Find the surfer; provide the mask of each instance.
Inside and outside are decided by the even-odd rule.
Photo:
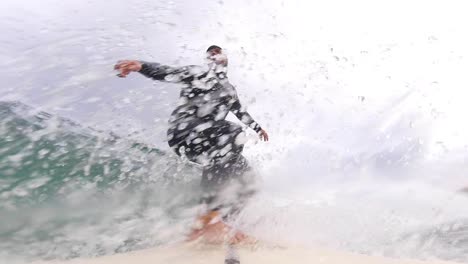
[[[227,70],[228,60],[221,47],[212,44],[206,51],[207,66],[197,66],[172,67],[155,63],[133,60],[127,60],[119,61],[113,68],[119,72],[118,77],[125,77],[132,72],[138,72],[149,78],[156,80],[183,84],[180,95],[179,104],[171,114],[167,136],[169,146],[180,156],[203,166],[202,179],[201,185],[204,193],[201,202],[207,206],[207,213],[199,217],[197,226],[189,236],[188,240],[193,240],[205,235],[212,237],[232,229],[223,221],[237,214],[248,197],[254,193],[247,177],[251,169],[242,153],[246,137],[243,129],[240,125],[224,120],[230,111],[243,123],[256,132],[261,140],[268,141],[268,134],[251,116],[241,105],[235,87],[228,81]],[[232,241],[237,242],[247,239],[245,235],[238,231],[233,236]]]

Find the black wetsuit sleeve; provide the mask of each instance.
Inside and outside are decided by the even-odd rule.
[[[186,66],[187,67],[181,67],[177,68],[164,65],[157,63],[153,63],[141,61],[142,67],[139,73],[149,78],[160,81],[171,82],[177,83],[178,82],[185,82],[193,80],[193,76],[190,72],[190,67]]]
[[[243,109],[238,98],[236,95],[235,101],[232,105],[231,109],[230,109],[233,114],[243,123],[253,129],[257,133],[261,131],[262,129],[260,125],[252,118],[248,112]]]

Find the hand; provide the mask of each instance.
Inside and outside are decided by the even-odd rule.
[[[119,74],[116,75],[119,77],[124,78],[131,72],[136,72],[140,71],[142,67],[142,63],[138,61],[134,60],[121,60],[123,61],[118,61],[116,65],[114,67],[115,70],[119,71]]]
[[[262,129],[259,133],[260,139],[264,141],[268,141],[269,139],[269,137],[266,131]]]

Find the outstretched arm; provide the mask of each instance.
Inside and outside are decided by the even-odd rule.
[[[141,61],[131,60],[118,61],[114,68],[116,70],[120,72],[117,76],[124,78],[132,72],[138,72],[149,78],[151,78],[155,80],[171,82],[182,82],[194,77],[193,76],[190,71],[190,67],[183,67],[177,68],[159,64],[160,63],[153,63]]]
[[[236,95],[235,101],[231,107],[231,111],[239,120],[259,134],[260,138],[265,141],[268,141],[269,139],[267,132],[261,128],[261,126],[252,118],[248,112],[243,109],[241,105],[239,100]]]

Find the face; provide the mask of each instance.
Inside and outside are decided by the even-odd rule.
[[[222,49],[218,48],[213,48],[215,49],[211,49],[208,53],[207,51],[209,57],[214,56],[220,54],[222,54]]]
[[[207,57],[208,59],[216,64],[221,65],[227,66],[227,59],[226,55],[222,53],[222,49],[218,48],[215,48],[207,52]]]

